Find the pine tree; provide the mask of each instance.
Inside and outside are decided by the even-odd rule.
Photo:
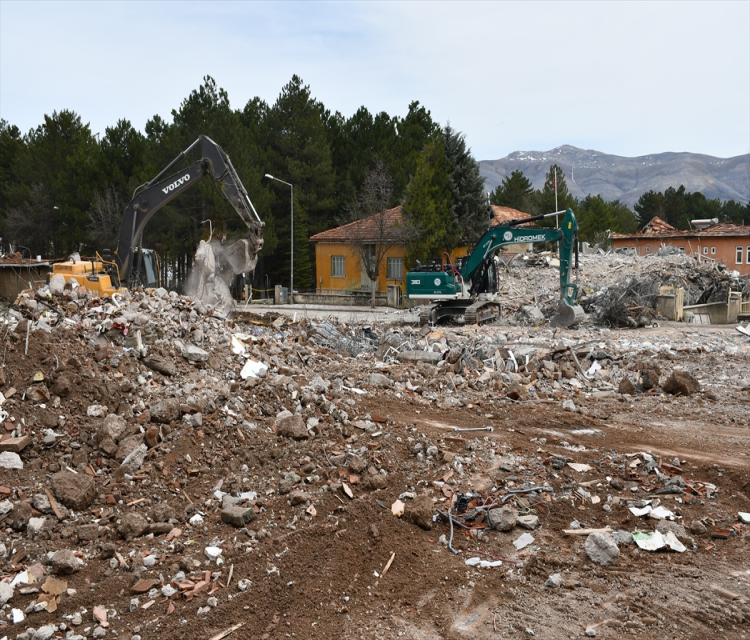
[[[452,199],[450,210],[451,218],[451,227],[446,238],[446,249],[451,250],[461,242],[473,245],[487,229],[489,222],[489,214],[484,189],[484,179],[480,175],[478,162],[474,159],[466,145],[465,136],[448,125],[443,130],[446,160],[449,170],[449,183]]]
[[[558,211],[563,211],[570,208],[574,209],[576,204],[575,198],[569,193],[564,173],[558,165],[552,164],[547,172],[543,189],[535,191],[532,202],[532,212],[536,215],[551,213]],[[541,221],[541,226],[555,226],[555,218],[552,217]],[[555,193],[555,181],[557,186],[557,196]]]
[[[503,178],[502,183],[490,194],[490,203],[494,205],[509,207],[526,213],[530,213],[532,205],[532,197],[534,192],[531,181],[525,177],[521,170],[513,170],[511,175]]]

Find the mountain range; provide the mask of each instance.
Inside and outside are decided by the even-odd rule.
[[[537,190],[543,187],[546,174],[552,164],[557,164],[564,172],[569,191],[577,198],[599,194],[606,200],[619,200],[632,208],[642,194],[650,190],[662,192],[669,188],[684,185],[687,192],[701,192],[709,199],[734,200],[744,204],[750,202],[750,154],[726,158],[686,152],[669,152],[636,157],[624,157],[564,145],[548,151],[516,151],[501,159],[480,161],[480,174],[485,177],[487,190],[494,190],[513,170],[521,170]]]

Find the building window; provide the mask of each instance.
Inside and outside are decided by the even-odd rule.
[[[631,253],[635,255],[637,255],[637,250],[635,246],[632,246],[631,249]]]
[[[709,247],[705,246],[703,248],[703,254],[707,255],[708,253],[708,248]]]
[[[685,247],[683,246],[681,247],[679,247],[679,252],[684,254],[685,252]]]
[[[650,247],[646,247],[645,249],[645,253],[648,254],[650,254],[651,250]]]
[[[750,264],[750,246],[748,246],[747,249],[747,255],[746,264]]]
[[[743,262],[743,247],[739,246],[737,247],[736,248],[736,258],[735,263],[738,264],[742,264]]]
[[[331,277],[341,278],[345,278],[345,256],[331,256]]]
[[[387,280],[403,280],[403,258],[387,258]]]
[[[711,255],[715,255],[716,253],[716,247],[714,246],[712,247],[711,248]]]

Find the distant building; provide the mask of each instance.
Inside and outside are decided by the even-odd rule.
[[[0,297],[10,302],[14,302],[19,293],[26,289],[35,289],[45,284],[48,274],[52,271],[51,263],[46,260],[24,259],[20,253],[0,255]]]
[[[530,214],[526,213],[507,207],[494,205],[490,205],[494,216],[491,220],[490,226],[497,226],[503,223],[515,220],[525,219],[531,217]],[[501,252],[507,254],[515,254],[532,252],[532,243],[522,243],[520,244],[513,244],[501,246]]]
[[[699,256],[703,260],[715,263],[721,263],[730,269],[738,271],[742,275],[750,275],[750,225],[739,225],[729,222],[706,225],[704,221],[698,221],[697,229],[688,231],[678,230],[658,217],[655,217],[634,234],[626,234],[612,233],[610,238],[615,249],[628,249],[641,256],[653,255],[662,247],[671,246],[683,253]]]

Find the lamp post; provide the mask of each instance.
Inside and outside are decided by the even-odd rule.
[[[293,207],[293,185],[290,183],[275,177],[269,174],[265,174],[266,178],[277,181],[291,187],[291,261],[290,284],[290,302],[293,303],[293,278],[294,256],[294,230]]]

